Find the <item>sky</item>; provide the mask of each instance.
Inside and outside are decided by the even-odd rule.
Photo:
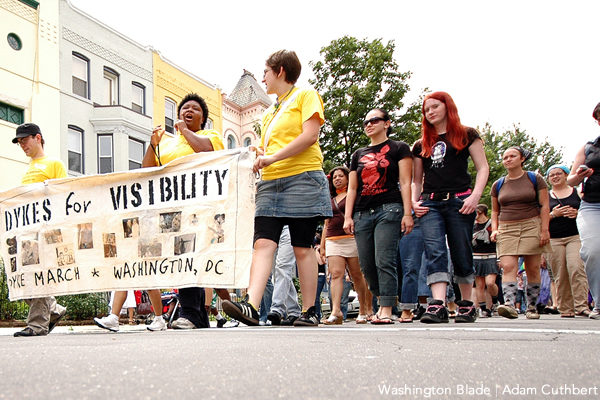
[[[318,60],[320,48],[345,35],[369,39],[395,40],[395,57],[401,71],[411,71],[409,101],[416,99],[424,89],[446,91],[454,98],[463,124],[475,127],[490,123],[494,131],[503,132],[517,124],[529,134],[542,141],[547,136],[554,146],[563,148],[564,160],[571,163],[577,150],[586,142],[600,135],[600,129],[591,116],[593,109],[600,100],[600,53],[598,43],[600,1],[588,0],[556,1],[552,0],[458,1],[421,0],[409,1],[306,0],[299,2],[254,1],[144,0],[70,0],[74,6],[142,45],[151,46],[177,65],[230,93],[245,69],[250,70],[260,82],[265,60],[272,52],[283,48],[296,50],[304,67],[298,85],[306,86],[312,75],[308,62]]]

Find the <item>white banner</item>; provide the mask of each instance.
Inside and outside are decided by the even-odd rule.
[[[109,174],[60,179],[18,187],[0,194],[1,234],[1,252],[7,276],[10,300],[123,289],[160,289],[200,286],[223,288],[246,288],[248,284],[252,252],[255,180],[252,170],[254,154],[243,148],[224,151],[199,153],[180,158],[165,166]]]

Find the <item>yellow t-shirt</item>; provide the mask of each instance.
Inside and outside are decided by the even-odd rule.
[[[31,160],[27,171],[23,177],[21,183],[25,185],[34,183],[43,182],[49,179],[62,178],[67,177],[66,171],[63,163],[59,160],[47,157],[40,158]]]
[[[180,157],[195,153],[193,149],[182,134],[178,133],[175,137],[164,135],[159,145],[160,160],[163,166],[164,165]],[[213,147],[213,151],[223,150],[224,146],[222,141],[218,132],[214,130],[198,130],[195,134],[199,136],[208,137]]]
[[[315,90],[295,88],[290,95],[297,91],[301,91],[285,110],[279,110],[279,113],[283,113],[276,122],[271,131],[268,143],[265,150],[265,155],[272,155],[286,146],[302,133],[302,124],[317,113],[321,126],[324,122],[323,102],[320,96]],[[304,151],[291,157],[281,160],[262,169],[262,180],[271,180],[296,175],[307,171],[322,170],[323,157],[318,141]],[[264,137],[275,114],[275,109],[273,104],[263,115],[260,146],[264,149]]]

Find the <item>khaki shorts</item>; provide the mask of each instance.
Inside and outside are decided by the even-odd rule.
[[[505,223],[499,223],[497,238],[497,253],[498,257],[509,255],[515,256],[532,255],[545,253],[553,251],[549,243],[540,248],[541,220],[539,216],[521,221]]]
[[[358,257],[358,252],[356,243],[354,237],[350,237],[348,238],[344,238],[333,240],[326,239],[326,257],[333,256],[340,256],[346,258]]]

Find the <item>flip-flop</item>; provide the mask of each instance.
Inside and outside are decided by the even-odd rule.
[[[402,317],[398,320],[400,320],[400,323],[412,323],[413,321],[413,317],[406,318],[402,318]]]
[[[563,318],[575,318],[575,315],[572,313],[564,313],[560,315],[562,319]]]
[[[380,317],[372,320],[371,319],[371,324],[380,325],[394,324],[394,321],[389,317]]]

